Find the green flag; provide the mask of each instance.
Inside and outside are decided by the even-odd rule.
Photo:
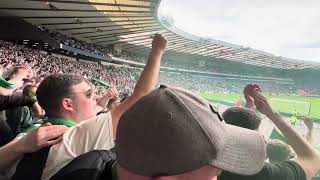
[[[287,141],[286,137],[281,134],[276,128],[274,128],[269,138],[272,139],[277,139],[282,141],[286,143],[287,143]]]

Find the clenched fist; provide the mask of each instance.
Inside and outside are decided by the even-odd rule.
[[[167,39],[160,34],[155,34],[155,35],[152,42],[152,49],[157,50],[164,51],[166,47],[168,42]]]

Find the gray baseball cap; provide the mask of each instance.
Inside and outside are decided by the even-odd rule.
[[[162,86],[159,88],[137,101],[121,118],[118,126],[116,138],[116,152],[119,165],[133,173],[144,176],[175,175],[198,169],[206,165],[213,166],[223,170],[243,175],[250,175],[258,173],[263,167],[266,156],[266,150],[264,138],[258,132],[226,124],[213,106],[205,100],[187,91],[180,88]]]

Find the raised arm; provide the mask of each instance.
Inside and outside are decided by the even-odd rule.
[[[32,71],[27,69],[28,68],[22,67],[16,67],[16,69],[14,75],[12,75],[8,81],[9,82],[16,85],[16,88],[20,88],[20,87],[22,84],[23,79],[29,79],[33,77]]]
[[[27,96],[0,96],[0,110],[6,110],[4,109],[14,108],[20,106],[27,106],[34,105],[36,101],[34,99]]]
[[[148,61],[135,87],[133,94],[130,96],[118,106],[111,112],[112,115],[113,129],[114,138],[115,136],[117,127],[119,120],[123,113],[127,110],[137,101],[142,97],[146,95],[156,88],[156,86],[159,78],[159,75],[161,59],[167,45],[167,41],[162,35],[158,34],[156,34],[152,42],[152,47],[151,52],[150,52]]]
[[[0,88],[0,95],[3,96],[11,96],[13,93],[13,89],[9,89],[1,87]]]
[[[259,90],[253,90],[252,96],[254,99],[256,107],[259,111],[267,116],[279,129],[287,139],[289,143],[297,154],[297,162],[304,170],[308,179],[310,179],[317,174],[320,169],[320,155],[316,153],[307,141],[301,136],[287,123],[282,119],[280,115],[273,111],[271,106],[267,100]]]

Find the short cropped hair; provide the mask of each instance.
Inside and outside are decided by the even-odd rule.
[[[51,115],[59,112],[60,110],[60,104],[63,98],[67,97],[70,95],[72,86],[79,84],[84,81],[86,82],[87,81],[83,78],[79,76],[67,74],[57,74],[55,75],[51,75],[44,79],[39,86],[36,93],[39,105],[46,111],[46,114]]]
[[[259,127],[261,123],[261,118],[257,113],[252,110],[247,108],[237,107],[231,107],[227,109],[222,115],[226,123],[240,127],[247,128],[245,129],[257,130]]]
[[[269,162],[274,163],[280,163],[285,161],[289,159],[291,152],[289,145],[282,141],[281,140],[273,139],[274,140],[270,140],[267,145],[267,157],[269,158]]]

